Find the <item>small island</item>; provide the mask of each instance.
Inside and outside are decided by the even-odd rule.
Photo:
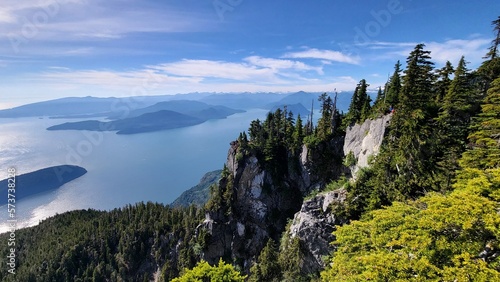
[[[15,197],[16,201],[44,192],[55,190],[67,183],[87,173],[87,170],[81,167],[72,165],[60,165],[41,169],[28,173],[16,176],[15,179]],[[8,180],[5,179],[0,181],[0,193],[5,196],[0,203],[2,205],[7,204]]]

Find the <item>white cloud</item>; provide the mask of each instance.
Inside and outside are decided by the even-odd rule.
[[[236,80],[276,81],[275,73],[276,72],[269,68],[260,68],[256,66],[244,63],[238,63],[221,61],[197,60],[184,59],[180,61],[171,63],[167,63],[154,66],[149,66],[149,68],[162,71],[171,75],[187,77],[193,77],[212,78]]]
[[[359,57],[355,56],[350,56],[337,51],[327,50],[321,50],[313,48],[303,51],[293,52],[289,52],[282,56],[284,58],[291,58],[318,59],[338,62],[352,64],[359,64]]]
[[[426,43],[426,48],[431,51],[431,55],[432,59],[440,64],[443,64],[449,61],[456,66],[461,57],[461,56],[465,56],[466,61],[468,61],[477,66],[482,60],[482,57],[487,53],[487,49],[491,41],[490,39],[485,39],[475,38],[477,39],[465,40],[460,39],[456,40],[448,40],[442,43],[438,42],[432,42]]]
[[[258,56],[251,56],[244,59],[244,60],[253,65],[261,67],[269,68],[274,70],[287,69],[292,69],[302,71],[308,71],[312,70],[317,72],[319,74],[323,74],[323,71],[321,67],[316,67],[308,65],[302,62],[296,61],[279,59],[269,58],[265,58]]]
[[[140,32],[161,32],[168,33],[175,32],[198,31],[210,29],[209,21],[195,12],[189,13],[167,5],[163,5],[159,8],[141,4],[134,1],[128,1],[112,0],[108,1],[92,0],[54,0],[32,1],[3,0],[0,16],[0,38],[16,35],[31,40],[66,41],[91,39],[117,39],[131,33]],[[140,9],[136,5],[141,5]],[[30,32],[29,36],[25,35]]]
[[[424,49],[431,51],[431,55],[432,61],[436,62],[439,65],[443,65],[449,60],[453,65],[457,64],[461,56],[465,56],[466,60],[472,63],[472,65],[477,66],[482,62],[482,58],[486,53],[492,39],[478,38],[475,35],[474,38],[468,39],[452,39],[441,42],[421,42],[426,45]],[[418,43],[416,42],[373,42],[366,46],[369,49],[380,53],[374,55],[374,58],[386,60],[386,59],[390,59],[394,60],[395,57],[401,57],[406,58]]]

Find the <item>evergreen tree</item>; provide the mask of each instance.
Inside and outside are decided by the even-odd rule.
[[[448,190],[454,177],[454,173],[458,168],[458,160],[465,149],[466,140],[471,117],[473,114],[473,106],[476,102],[474,96],[474,92],[464,57],[462,57],[459,62],[452,81],[449,84],[447,93],[443,98],[441,110],[437,119],[438,123],[438,130],[437,134],[438,144],[438,151],[443,152],[438,164],[440,169],[444,175],[444,189]]]
[[[390,133],[389,151],[394,155],[393,164],[397,172],[396,184],[401,192],[405,195],[413,197],[426,190],[432,189],[432,172],[434,172],[431,130],[432,117],[430,114],[430,104],[434,102],[432,65],[434,64],[430,61],[430,51],[424,51],[424,44],[418,44],[407,59],[407,66],[403,79],[404,83],[400,95],[400,100],[396,110],[396,113],[391,122]]]
[[[359,94],[359,86],[356,86],[355,90],[351,99],[351,100],[346,117],[345,116],[344,122],[346,127],[355,124],[361,113],[360,113],[358,109],[360,101]]]
[[[251,268],[250,279],[248,280],[254,282],[267,281],[271,282],[276,281],[280,281],[281,275],[281,271],[280,266],[278,260],[278,252],[274,242],[271,238],[262,250],[260,254],[257,262]]]
[[[385,99],[384,104],[387,109],[391,106],[395,107],[399,102],[399,97],[401,89],[401,79],[400,75],[401,71],[401,64],[398,60],[394,68],[395,69],[393,74],[390,79],[385,90]]]
[[[447,61],[444,67],[438,70],[437,71],[438,80],[436,83],[436,89],[437,93],[436,102],[440,103],[447,93],[448,93],[449,87],[451,83],[450,75],[454,74],[454,70],[452,64],[448,61]]]
[[[465,152],[460,165],[464,168],[473,168],[481,170],[496,168],[500,167],[500,77],[492,83],[487,95],[481,106],[482,111],[473,122],[472,132],[469,136],[469,142],[470,150]]]
[[[371,105],[370,107],[371,99],[367,93],[367,88],[370,84],[367,84],[365,79],[362,79],[357,86],[352,97],[348,112],[345,118],[345,126],[349,126],[356,123],[364,121],[369,116]]]
[[[483,78],[484,82],[484,92],[488,89],[491,82],[495,79],[500,76],[500,58],[499,54],[500,36],[500,17],[492,22],[493,30],[495,37],[493,40],[488,52],[484,58],[488,59],[479,67],[478,72]]]
[[[292,138],[293,138],[293,151],[296,151],[300,149],[303,143],[304,135],[304,130],[301,117],[300,118],[300,114],[298,114],[296,122],[295,127]]]
[[[321,116],[319,120],[318,119],[317,131],[316,135],[319,140],[322,141],[328,140],[331,135],[333,131],[332,126],[332,117],[333,113],[332,110],[333,102],[331,98],[329,97],[327,93],[323,93],[318,99],[321,103]]]
[[[301,273],[301,269],[303,261],[302,260],[303,255],[301,253],[300,244],[300,240],[298,237],[290,238],[288,233],[286,231],[282,237],[281,242],[279,258],[279,262],[282,270],[282,281],[287,282],[301,282],[306,280]]]

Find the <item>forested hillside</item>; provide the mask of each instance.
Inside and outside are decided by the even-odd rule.
[[[471,71],[464,56],[457,62],[447,62],[443,68],[435,68],[431,54],[424,44],[417,44],[404,63],[396,62],[393,74],[372,102],[367,93],[369,82],[363,78],[355,88],[349,111],[343,115],[336,109],[336,96],[320,95],[321,117],[315,126],[312,117],[296,117],[285,108],[269,113],[264,121],[256,120],[231,145],[227,166],[223,168],[219,184],[211,186],[211,198],[203,208],[173,208],[151,203],[129,206],[109,212],[73,211],[45,220],[39,226],[16,231],[17,264],[15,276],[1,272],[1,281],[172,281],[206,281],[329,281],[500,281],[500,109],[500,17],[493,22],[494,39],[482,65]],[[335,227],[333,245],[335,250],[326,258],[325,269],[307,272],[303,267],[304,241],[290,233],[290,221],[306,199],[312,199],[316,194],[337,189],[346,190],[346,200],[336,202],[327,210],[349,223]],[[369,166],[357,172],[356,180],[349,181],[349,167],[357,160],[350,155],[339,155],[346,129],[356,123],[390,114],[391,120],[379,152],[370,159]],[[6,257],[9,251],[5,243],[0,250],[0,255]],[[0,241],[7,242],[8,234],[2,234]]]

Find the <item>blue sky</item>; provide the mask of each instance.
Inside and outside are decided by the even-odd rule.
[[[298,0],[156,0],[2,0],[0,13],[0,109],[38,101],[70,96],[123,97],[137,95],[152,95],[197,92],[276,92],[353,90],[357,82],[364,78],[374,88],[383,85],[398,59],[403,62],[416,44],[425,43],[437,67],[441,67],[449,59],[454,66],[463,54],[472,69],[479,65],[493,37],[491,22],[500,15],[500,0],[470,1],[391,0],[375,1],[317,0],[312,1]]]

